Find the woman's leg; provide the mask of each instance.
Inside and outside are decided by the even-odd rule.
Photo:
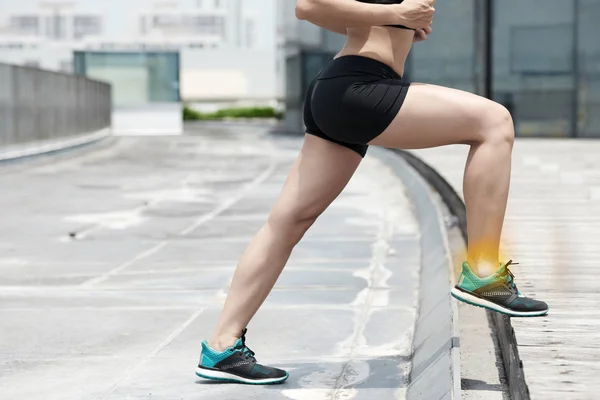
[[[284,267],[294,247],[317,218],[339,194],[348,183],[362,159],[359,154],[347,148],[312,135],[306,135],[303,147],[290,172],[279,198],[271,212],[268,220],[253,239],[242,256],[234,275],[226,302],[215,331],[209,344],[213,349],[221,351],[230,346],[241,336],[242,332],[268,295]]]
[[[511,169],[511,155],[514,138],[514,128],[510,113],[502,106],[485,98],[457,90],[432,85],[412,84],[400,112],[384,132],[370,143],[391,148],[414,149],[434,147],[450,144],[467,144],[471,146],[466,165],[464,177],[464,195],[467,211],[468,233],[468,261],[476,274],[481,277],[490,275],[498,269],[500,239],[507,202]]]

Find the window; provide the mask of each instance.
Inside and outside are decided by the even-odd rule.
[[[157,28],[173,28],[181,25],[181,18],[176,15],[157,15],[153,17],[153,26]]]
[[[226,29],[225,18],[222,16],[204,15],[200,16],[192,16],[168,14],[156,15],[152,17],[152,27],[156,29],[169,30],[175,30],[179,32],[185,32],[189,34],[200,34],[216,36],[224,38],[226,33]]]
[[[75,39],[80,39],[90,35],[99,35],[102,31],[102,22],[101,18],[97,16],[82,15],[80,16],[75,16],[73,20],[73,34]]]
[[[19,34],[32,35],[39,35],[39,18],[36,16],[28,16],[24,15],[22,16],[14,16],[10,18],[10,30],[15,33]]]
[[[225,38],[225,19],[220,16],[198,16],[196,17],[191,17],[188,22],[189,26],[193,32],[198,33],[213,35]]]
[[[556,24],[558,25],[535,26],[518,26],[510,27],[511,31],[510,51],[509,55],[511,63],[511,72],[515,73],[535,75],[544,74],[568,74],[572,73],[573,61],[572,63],[573,29],[572,24]]]

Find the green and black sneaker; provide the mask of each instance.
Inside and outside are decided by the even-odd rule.
[[[549,310],[548,305],[544,302],[536,300],[523,296],[519,291],[514,282],[514,276],[508,267],[513,263],[510,261],[504,265],[492,276],[485,278],[480,278],[473,273],[468,265],[465,261],[462,266],[462,271],[457,284],[451,291],[452,296],[459,300],[472,305],[481,307],[495,311],[514,317],[532,317],[543,316],[547,314]]]
[[[202,347],[199,364],[196,370],[196,375],[202,378],[219,381],[259,385],[279,384],[288,379],[289,375],[287,372],[276,368],[264,366],[257,363],[254,352],[247,347],[245,343],[245,336],[246,330],[244,330],[241,338],[231,347],[222,352],[218,352],[209,347],[206,341],[202,342]]]

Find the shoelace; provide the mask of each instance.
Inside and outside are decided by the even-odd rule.
[[[510,288],[514,290],[517,294],[521,294],[514,282],[515,277],[511,270],[508,267],[511,265],[517,265],[520,263],[515,263],[511,260],[509,260],[505,265],[504,267],[506,271],[506,281]]]
[[[241,351],[244,355],[246,359],[250,359],[254,361],[256,361],[255,354],[245,343],[246,337],[245,339],[245,335],[248,329],[244,329],[242,333],[241,339],[242,343],[241,346],[235,348]]]

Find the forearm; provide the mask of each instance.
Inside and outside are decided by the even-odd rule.
[[[347,35],[347,29],[344,25],[334,24],[330,22],[328,23],[323,23],[322,21],[319,23],[311,21],[311,23],[312,23],[320,27],[329,31],[337,33],[343,35]]]
[[[363,3],[353,0],[298,0],[296,6],[296,15],[298,19],[306,20],[320,26],[327,27],[361,27],[391,25],[401,23],[399,16],[387,5]]]

